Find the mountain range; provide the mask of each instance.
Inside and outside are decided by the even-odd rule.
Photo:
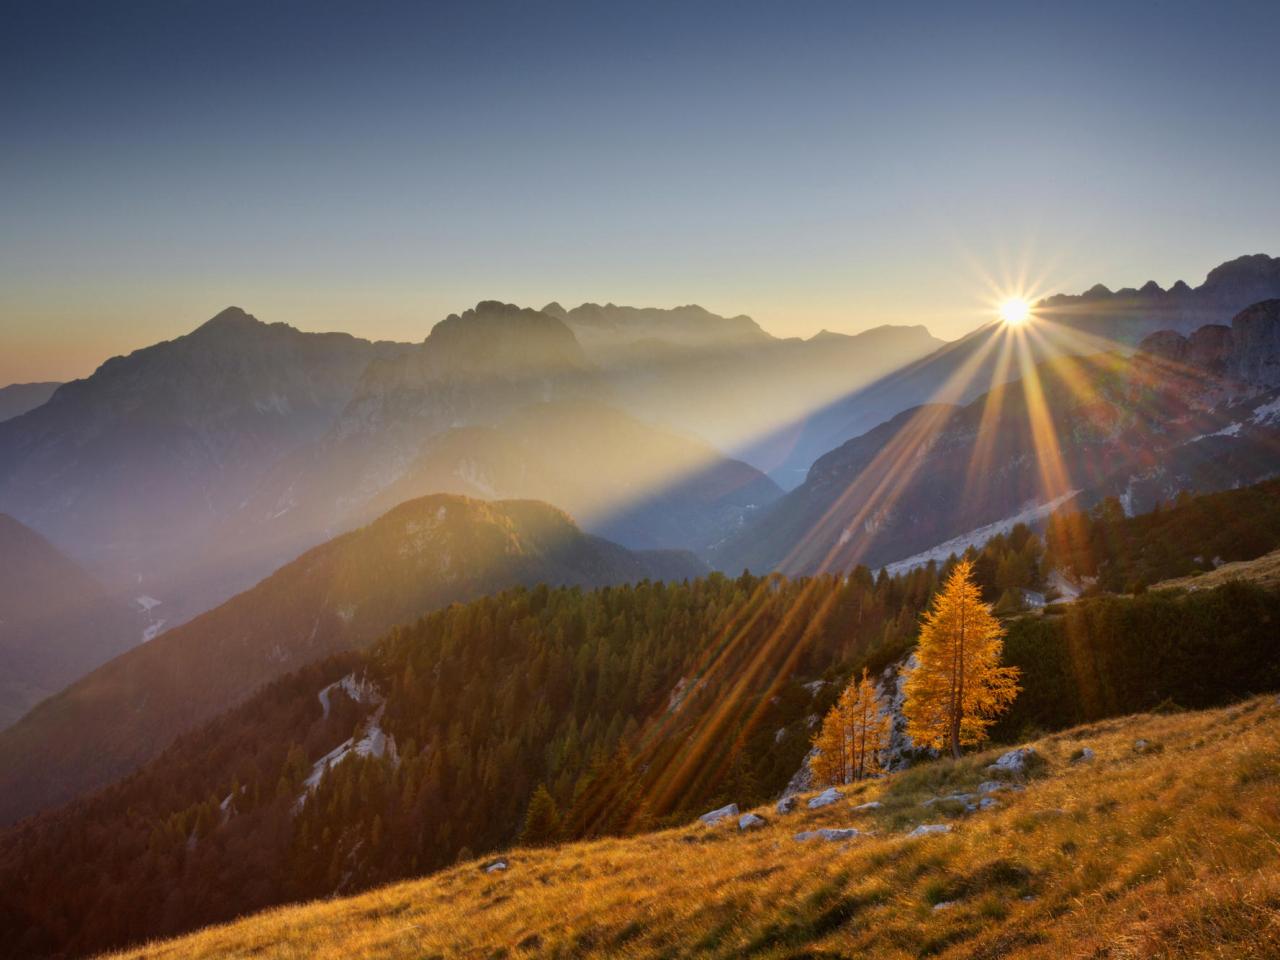
[[[966,405],[931,404],[909,409],[818,459],[803,484],[764,510],[714,552],[715,562],[727,568],[780,569],[795,572],[845,569],[858,561],[878,566],[928,551],[939,560],[1020,521],[1033,521],[1070,502],[1086,505],[1116,495],[1128,510],[1142,512],[1184,490],[1218,490],[1273,477],[1280,466],[1280,300],[1268,300],[1240,312],[1230,326],[1206,325],[1187,338],[1173,331],[1150,334],[1131,355],[1113,351],[1083,356],[1060,355],[1027,368],[1021,380],[997,386]]]
[[[1165,291],[1150,281],[1139,290],[1128,288],[1112,293],[1099,284],[1079,296],[1055,295],[1034,305],[1035,323],[1023,341],[1024,350],[1010,359],[1003,325],[994,322],[866,384],[844,392],[785,424],[736,453],[751,463],[766,463],[770,475],[788,490],[798,485],[818,458],[909,408],[929,403],[967,404],[1002,383],[1020,379],[1026,367],[1059,356],[1131,351],[1144,337],[1161,330],[1188,333],[1200,326],[1229,325],[1235,315],[1255,303],[1280,297],[1280,258],[1259,254],[1239,257],[1212,269],[1201,286],[1193,288],[1180,281]]]

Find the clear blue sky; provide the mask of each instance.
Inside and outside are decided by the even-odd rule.
[[[104,357],[184,332],[228,303],[308,329],[345,329],[366,336],[419,340],[438,318],[480,300],[702,304],[721,313],[749,313],[778,335],[859,329],[882,322],[921,322],[953,338],[983,320],[988,280],[1011,281],[1024,265],[1041,290],[1199,281],[1216,262],[1246,252],[1280,253],[1280,4],[586,3],[168,2],[78,3],[10,1],[0,10],[0,381],[84,375]]]

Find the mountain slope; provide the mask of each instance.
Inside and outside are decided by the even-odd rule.
[[[241,583],[256,559],[252,539],[232,545],[229,556],[210,556],[214,534],[249,496],[277,458],[326,430],[347,402],[371,359],[400,351],[400,345],[371,343],[343,334],[305,334],[283,324],[265,324],[236,308],[228,308],[188,335],[106,361],[91,377],[63,385],[46,404],[0,425],[0,507],[47,536],[110,583],[138,583],[165,602],[176,621],[227,595],[224,578]]]
[[[366,643],[398,623],[408,622],[430,610],[517,584],[568,583],[592,586],[666,577],[678,579],[697,573],[700,564],[680,554],[635,554],[609,542],[583,535],[562,512],[535,502],[484,503],[442,494],[402,504],[371,524],[309,551],[245,593],[103,666],[45,702],[0,736],[0,822],[8,822],[119,778],[163,749],[177,734],[226,709],[269,680],[314,659]]]
[[[0,421],[11,419],[32,410],[46,402],[62,383],[56,382],[35,382],[33,383],[12,384],[0,388]]]
[[[1270,300],[1241,312],[1230,327],[1204,327],[1189,340],[1173,332],[1151,335],[1132,357],[1108,354],[1045,361],[1033,376],[991,391],[965,406],[938,404],[909,410],[818,459],[802,485],[761,513],[716,552],[716,562],[727,569],[835,570],[859,561],[877,565],[906,558],[972,532],[979,540],[995,532],[986,526],[1012,519],[1036,520],[1076,495],[1085,506],[1108,495],[1121,497],[1131,512],[1141,512],[1183,490],[1215,490],[1256,482],[1280,470],[1280,303]]]
[[[146,615],[109,596],[103,586],[34,531],[5,514],[0,514],[0,730],[10,725],[35,704],[88,671],[137,643],[147,625]]]
[[[139,960],[306,954],[316,958],[571,954],[584,957],[664,957],[693,950],[708,957],[975,957],[1060,958],[1204,956],[1261,957],[1280,953],[1274,906],[1280,890],[1265,839],[1280,832],[1275,792],[1280,783],[1280,707],[1271,695],[1213,711],[1170,715],[1142,714],[1065,731],[1030,743],[1044,764],[1022,791],[999,791],[995,808],[960,817],[920,805],[940,795],[975,789],[998,750],[935,763],[857,787],[835,805],[778,816],[770,806],[755,811],[769,821],[760,829],[741,833],[732,820],[711,829],[699,824],[633,838],[509,852],[500,871],[483,870],[492,859],[463,863],[433,876],[342,899],[274,911],[117,956]],[[795,839],[800,832],[852,827],[858,834],[844,843]],[[911,829],[924,822],[945,823],[947,836],[911,837]],[[1091,762],[1072,761],[1087,746]],[[853,809],[874,801],[879,810]]]

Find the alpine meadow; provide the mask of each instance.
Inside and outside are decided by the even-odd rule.
[[[1280,185],[1279,7],[1243,2],[1029,4],[493,3],[14,0],[0,15],[6,146],[0,166],[0,933],[0,960],[613,960],[1022,960],[1280,960]]]

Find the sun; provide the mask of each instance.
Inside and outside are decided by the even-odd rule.
[[[998,314],[1004,323],[1011,326],[1017,326],[1026,322],[1030,318],[1031,308],[1029,303],[1026,299],[1019,297],[1012,297],[1001,302],[998,308]]]

